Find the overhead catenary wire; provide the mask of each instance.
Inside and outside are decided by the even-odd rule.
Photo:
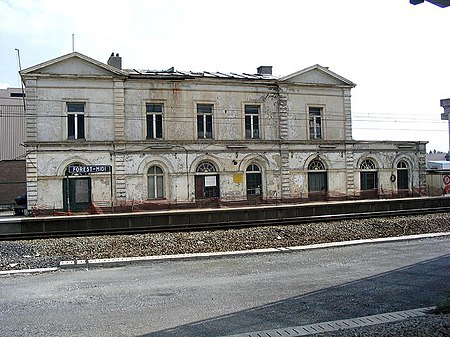
[[[395,113],[351,112],[351,121],[353,124],[353,129],[376,130],[428,131],[434,131],[439,132],[444,130],[432,129],[438,125],[445,127],[448,121],[428,118],[424,118],[424,115],[419,113],[415,114],[402,115],[402,113]],[[165,109],[162,113],[164,122],[168,124],[175,123],[187,123],[196,124],[195,120],[197,108],[195,103],[187,105],[163,105]],[[263,106],[262,102],[244,102],[241,107],[231,106],[219,106],[212,103],[213,107],[213,116],[215,125],[230,125],[230,121],[234,121],[238,120],[243,122],[245,118],[245,110],[243,107],[246,104],[256,104]],[[87,120],[92,119],[113,120],[118,117],[114,114],[114,103],[108,102],[87,101],[89,104],[90,111],[84,112],[84,116]],[[124,120],[132,122],[137,120],[142,122],[146,121],[145,102],[143,103],[130,103],[124,104]],[[37,118],[45,119],[52,118],[67,118],[67,112],[64,111],[64,104],[67,100],[54,100],[37,98],[32,100],[36,102],[58,104],[56,109],[53,105],[52,110],[57,110],[62,111],[57,113],[42,113],[31,116]],[[334,125],[335,122],[346,123],[347,121],[343,115],[342,111],[334,111],[327,108],[321,118],[322,122],[327,124],[328,129],[334,129],[342,128],[342,126]],[[308,122],[308,114],[306,108],[296,109],[290,108],[288,111],[288,121],[293,122]],[[23,118],[27,116],[26,112],[8,111],[4,110],[15,106],[13,105],[0,105],[0,118]],[[261,119],[277,119],[277,115],[278,111],[268,111],[262,108],[260,112]],[[104,113],[95,108],[96,105],[107,106],[109,111]],[[364,123],[368,123],[372,124],[377,123],[381,127],[376,127],[360,126]],[[415,124],[421,124],[421,130],[411,127]],[[153,100],[147,103],[155,104],[159,100]],[[399,124],[409,126],[399,128]],[[422,128],[425,123],[430,128]],[[396,124],[396,126],[390,126],[387,124]],[[15,105],[17,107],[21,105]]]
[[[123,105],[128,112],[135,111],[133,108],[140,108],[139,112],[145,109],[145,104],[162,104],[167,112],[168,109],[175,110],[181,110],[193,111],[197,110],[197,104],[211,104],[215,112],[244,112],[244,105],[258,105],[264,108],[264,104],[261,100],[249,101],[244,101],[239,105],[220,105],[210,102],[201,102],[201,100],[192,100],[192,104],[184,104],[178,105],[163,103],[166,99],[162,98],[155,98],[153,99],[149,99],[142,102],[125,102]],[[98,105],[109,106],[111,113],[117,104],[110,102],[98,101],[87,99],[86,100],[80,99],[68,99],[64,100],[60,99],[26,98],[38,103],[49,103],[62,105],[68,102],[83,102],[93,106]],[[390,116],[394,115],[417,116],[424,116],[423,112],[412,113],[408,111],[400,112],[402,111],[376,112],[352,111],[352,116],[356,115],[367,116]],[[291,107],[287,108],[289,113],[307,113],[306,106],[296,108]],[[343,110],[335,111],[331,110],[325,107],[325,109],[328,114],[341,113]],[[307,103],[308,106],[322,106],[322,104]],[[17,100],[18,98],[1,97],[4,99],[13,99]],[[261,112],[266,112],[263,108]],[[52,106],[53,110],[56,106]]]

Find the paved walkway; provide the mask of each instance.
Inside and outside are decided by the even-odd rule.
[[[318,249],[341,246],[362,245],[360,244],[387,242],[406,240],[411,240],[436,237],[441,236],[449,236],[450,232],[445,233],[438,233],[390,238],[359,240],[312,245],[297,247],[291,247],[235,252],[227,252],[192,254],[185,254],[166,256],[136,257],[132,258],[101,259],[97,260],[76,260],[63,262],[60,267],[30,270],[12,271],[8,271],[0,272],[0,274],[32,273],[54,271],[66,267],[84,267],[111,266],[115,264],[130,264],[136,262],[142,263],[146,261],[158,261],[169,259],[173,260],[182,259],[197,259],[212,258],[222,256],[253,254],[287,253],[291,251]],[[401,311],[334,321],[330,321],[299,326],[290,327],[277,329],[243,333],[235,335],[229,335],[226,337],[290,337],[314,335],[314,334],[362,327],[394,322],[399,321],[413,317],[424,316],[429,308],[420,308],[418,309]]]

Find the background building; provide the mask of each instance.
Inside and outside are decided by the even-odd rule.
[[[146,208],[194,203],[198,205],[362,198],[421,194],[425,189],[425,142],[363,142],[352,140],[351,105],[351,90],[355,84],[325,67],[315,65],[280,78],[272,75],[271,66],[258,67],[256,74],[241,74],[213,72],[181,72],[172,68],[162,71],[121,69],[121,57],[113,53],[106,64],[75,52],[21,71],[26,88],[27,110],[27,174],[29,206],[46,209],[84,209],[93,203],[100,206],[137,205]]]
[[[26,192],[25,155],[25,148],[23,144],[25,140],[25,114],[23,93],[21,88],[10,88],[6,89],[0,89],[0,208],[9,208],[14,202],[15,197]]]

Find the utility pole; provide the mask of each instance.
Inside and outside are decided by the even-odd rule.
[[[443,114],[441,114],[441,120],[446,120],[448,121],[449,133],[449,143],[448,156],[450,153],[450,98],[446,99],[442,99],[440,102],[440,106],[445,109]]]

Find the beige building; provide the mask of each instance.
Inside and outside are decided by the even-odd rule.
[[[362,142],[352,140],[351,105],[351,90],[355,84],[325,67],[315,65],[284,77],[273,76],[271,67],[259,67],[255,74],[243,74],[212,72],[184,72],[171,69],[159,71],[121,69],[121,57],[113,54],[106,64],[75,52],[29,68],[20,72],[26,87],[27,109],[27,173],[29,206],[48,209],[82,209],[93,203],[104,206],[141,203],[149,207],[167,204],[194,203],[205,205],[212,201],[221,203],[299,201],[313,199],[324,200],[421,194],[425,187],[425,142]]]

